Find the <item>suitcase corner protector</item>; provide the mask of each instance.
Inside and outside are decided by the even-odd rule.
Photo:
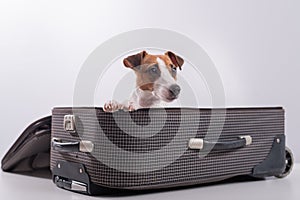
[[[267,177],[271,176],[275,176],[280,174],[284,171],[285,167],[285,136],[286,135],[283,134],[275,136],[272,146],[269,153],[265,159],[265,160],[260,163],[254,167],[251,176],[259,178]]]

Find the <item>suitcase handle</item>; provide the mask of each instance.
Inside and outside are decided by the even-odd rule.
[[[79,142],[79,141],[72,142],[70,141],[66,141],[64,142],[60,139],[56,138],[52,138],[51,144],[54,150],[56,150],[60,152],[86,152],[90,153],[92,152],[94,148],[94,144],[90,141],[83,140]]]
[[[252,137],[248,135],[246,136],[241,136],[236,140],[232,141],[220,142],[221,141],[215,142],[211,142],[203,139],[197,138],[193,138],[189,140],[189,144],[188,145],[190,149],[194,149],[203,150],[207,149],[222,150],[227,150],[241,148],[250,145],[252,142]]]

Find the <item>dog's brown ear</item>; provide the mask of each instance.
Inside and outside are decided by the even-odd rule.
[[[134,69],[138,66],[140,66],[143,58],[147,55],[147,52],[145,51],[143,51],[137,54],[133,55],[132,55],[128,57],[123,60],[123,63],[126,67]]]
[[[184,60],[179,56],[178,56],[172,52],[170,51],[166,52],[165,55],[167,55],[171,60],[173,64],[181,70],[182,64],[183,66]]]

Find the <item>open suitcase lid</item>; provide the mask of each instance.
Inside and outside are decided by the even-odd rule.
[[[6,154],[2,160],[2,170],[9,172],[33,172],[40,169],[50,169],[50,148],[51,126],[51,116],[47,116],[38,120],[34,122],[25,129],[21,135],[12,146]]]

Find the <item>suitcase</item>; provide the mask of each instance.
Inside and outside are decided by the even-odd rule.
[[[28,126],[22,133],[3,158],[1,164],[2,170],[7,172],[22,173],[26,172],[33,176],[39,176],[43,175],[39,172],[42,171],[46,172],[46,178],[50,173],[50,162],[51,126],[51,116],[47,116],[37,120]]]
[[[58,187],[72,191],[91,195],[111,193],[122,191],[141,191],[202,184],[216,182],[243,175],[259,178],[274,176],[281,178],[289,174],[293,163],[291,151],[285,146],[284,119],[284,110],[280,107],[256,108],[201,109],[191,108],[164,108],[142,109],[131,112],[120,111],[112,113],[105,113],[102,108],[84,107],[57,107],[52,110],[52,120],[50,165],[53,181]]]

